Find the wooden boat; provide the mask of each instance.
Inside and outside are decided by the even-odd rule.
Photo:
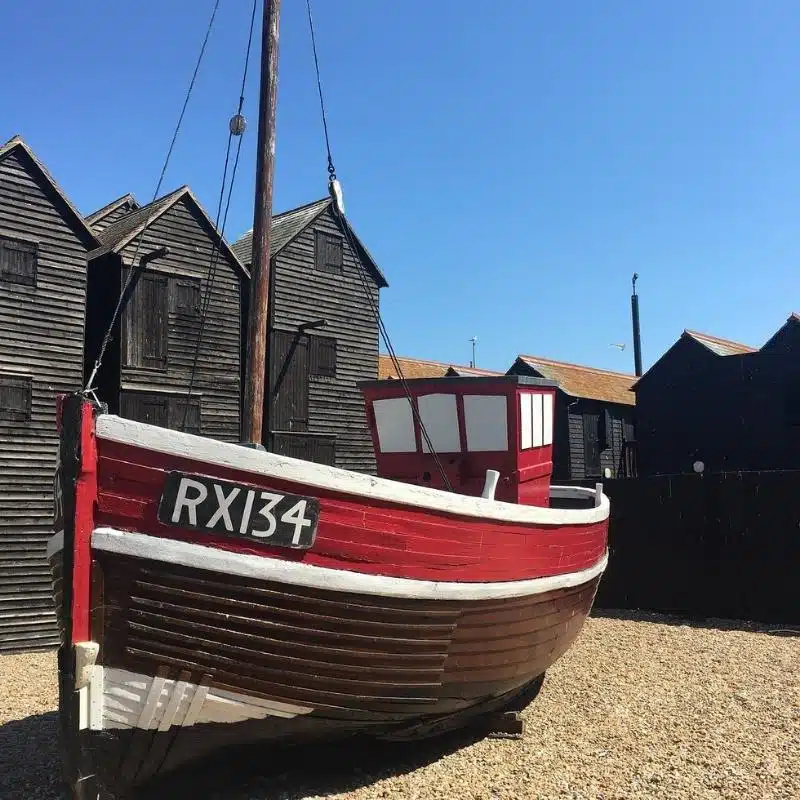
[[[60,723],[65,776],[75,798],[112,797],[231,745],[308,741],[358,734],[390,739],[428,737],[490,712],[519,706],[535,694],[546,669],[570,647],[589,612],[607,559],[608,499],[597,489],[551,486],[554,384],[534,378],[506,377],[367,382],[362,388],[377,459],[378,478],[116,417],[83,392],[63,398],[59,410],[60,446],[55,486],[55,532],[48,548],[62,642],[59,652]],[[250,444],[261,440],[266,307],[260,292],[268,277],[270,186],[269,145],[260,150],[245,428]],[[262,94],[261,143],[268,142],[274,114],[274,74]],[[264,58],[269,64],[277,28],[275,3],[265,3]]]

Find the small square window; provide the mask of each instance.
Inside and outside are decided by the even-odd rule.
[[[336,339],[331,337],[312,336],[310,339],[310,372],[311,376],[336,377]]]
[[[0,375],[0,422],[5,420],[25,422],[31,419],[31,378],[27,376]]]
[[[315,241],[315,259],[317,268],[324,271],[341,273],[343,269],[343,242],[341,237],[326,233],[321,231],[317,231]]]
[[[36,286],[36,279],[38,256],[38,245],[34,242],[0,236],[0,281],[31,286]]]
[[[173,306],[175,313],[185,316],[194,317],[200,317],[201,297],[200,279],[179,278],[171,280],[171,286],[173,297]]]

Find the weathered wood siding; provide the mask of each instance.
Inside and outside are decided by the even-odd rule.
[[[318,268],[315,261],[315,239],[317,231],[343,236],[329,208],[282,250],[274,260],[271,324],[274,329],[293,331],[303,323],[325,318],[326,327],[308,332],[310,336],[333,337],[336,341],[336,377],[310,375],[308,390],[308,433],[335,434],[335,464],[340,467],[374,473],[375,459],[366,422],[363,398],[357,382],[377,378],[378,350],[378,331],[376,322],[358,272],[362,269],[344,241],[342,273],[326,271]],[[379,304],[379,290],[372,278],[367,274],[364,278],[375,306]],[[326,444],[325,452],[331,452]]]
[[[139,249],[139,256],[165,245],[170,248],[170,254],[151,263],[145,275],[164,277],[171,296],[167,303],[168,327],[165,362],[160,366],[153,363],[136,366],[126,363],[125,348],[137,335],[132,320],[148,287],[144,282],[138,285],[130,304],[123,313],[122,330],[121,389],[123,393],[139,392],[184,395],[189,391],[192,367],[200,326],[200,315],[190,317],[175,308],[173,289],[176,281],[184,278],[200,280],[201,299],[205,298],[213,245],[212,235],[196,208],[185,196],[144,231]],[[240,441],[240,302],[241,276],[233,260],[224,250],[220,252],[203,330],[192,394],[200,403],[200,431],[204,436],[232,442]],[[127,267],[132,264],[137,244],[135,239],[121,253]],[[174,422],[174,413],[167,416]]]
[[[52,592],[45,554],[46,542],[53,529],[53,483],[58,439],[55,419],[57,394],[81,389],[86,281],[86,255],[92,241],[72,218],[63,202],[41,176],[20,147],[0,159],[0,234],[35,242],[38,246],[35,287],[0,281],[0,374],[30,377],[30,420],[0,418],[0,651],[51,646],[58,642],[52,606]]]
[[[119,206],[112,211],[100,218],[90,223],[92,230],[99,233],[118,221],[123,217],[128,215],[134,209],[131,205],[126,203]]]
[[[627,437],[631,437],[634,420],[634,407],[592,400],[571,398],[564,395],[563,407],[568,420],[570,473],[553,477],[576,479],[602,477],[606,468],[610,469],[612,477],[617,477],[622,455],[623,444]],[[585,417],[589,415],[599,415],[601,432],[600,463],[599,471],[593,471],[588,468],[586,456]],[[605,426],[605,437],[603,441],[603,426]]]

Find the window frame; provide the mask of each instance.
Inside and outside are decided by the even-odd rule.
[[[38,279],[38,270],[40,251],[39,241],[20,236],[0,231],[0,283],[22,286],[36,287]],[[19,245],[21,244],[29,247],[33,258],[32,273],[28,281],[27,276],[22,276],[16,273],[6,272],[3,268],[3,252],[6,248],[6,244]]]
[[[336,337],[309,335],[309,377],[320,378],[336,378],[338,362],[338,347]],[[328,352],[332,352],[332,360],[330,364],[322,361],[321,354],[323,351],[323,343],[329,346]]]
[[[32,376],[9,373],[0,373],[0,389],[4,383],[15,388],[24,388],[26,392],[26,409],[16,409],[0,407],[0,423],[9,422],[30,422],[32,415]]]
[[[322,230],[315,230],[315,248],[314,258],[316,268],[322,271],[335,274],[342,274],[344,269],[344,237]],[[334,242],[338,247],[339,255],[338,264],[328,260],[328,245]]]

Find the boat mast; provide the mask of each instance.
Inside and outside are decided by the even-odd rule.
[[[275,120],[276,114],[280,0],[264,0],[262,30],[261,66],[255,198],[252,246],[249,316],[247,336],[246,365],[243,410],[243,438],[246,443],[261,446],[264,426],[269,430],[269,420],[265,418],[265,384],[267,368],[267,352],[272,200],[275,148]]]

